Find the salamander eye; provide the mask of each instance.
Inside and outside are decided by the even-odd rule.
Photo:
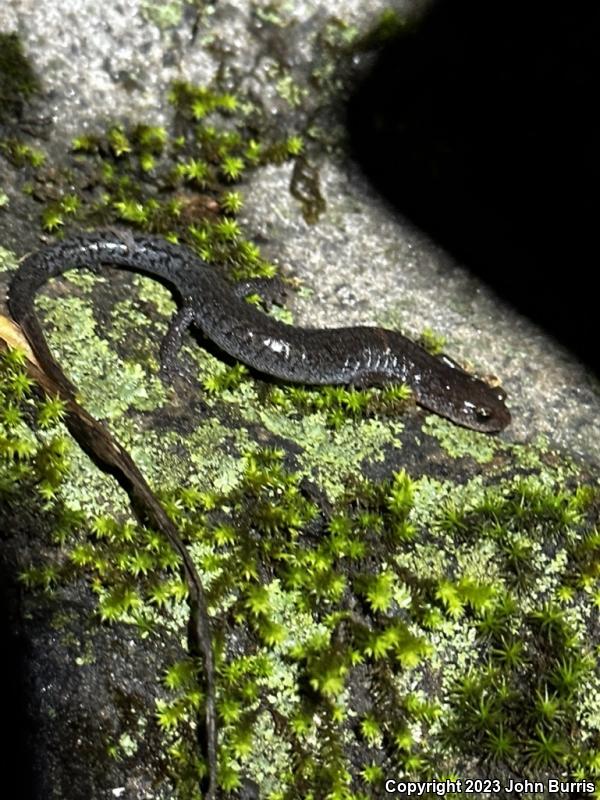
[[[480,406],[475,409],[475,413],[478,418],[484,420],[491,418],[491,413],[489,409],[482,406]]]

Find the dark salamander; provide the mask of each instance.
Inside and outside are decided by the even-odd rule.
[[[318,329],[290,326],[275,320],[244,300],[243,294],[185,247],[171,244],[157,237],[106,232],[79,235],[47,247],[25,258],[10,285],[9,306],[12,315],[22,328],[43,368],[69,392],[74,394],[74,389],[51,354],[34,311],[34,294],[49,279],[74,268],[98,269],[103,266],[117,267],[153,277],[171,288],[179,302],[179,308],[163,341],[161,355],[163,367],[171,373],[184,331],[192,323],[221,350],[259,372],[291,382],[314,385],[337,384],[364,386],[404,382],[410,386],[419,405],[466,427],[485,432],[499,432],[507,426],[511,418],[505,404],[506,393],[465,372],[449,358],[432,356],[421,347],[397,332],[373,327]]]

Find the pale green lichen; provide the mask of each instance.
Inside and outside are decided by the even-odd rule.
[[[314,477],[332,500],[339,499],[344,490],[348,476],[355,474],[360,465],[367,460],[371,463],[383,461],[387,450],[401,448],[402,422],[385,422],[375,419],[367,419],[355,423],[349,420],[340,430],[332,430],[327,424],[326,416],[322,411],[297,419],[269,410],[259,410],[257,416],[265,427],[273,433],[295,442],[303,449],[298,458],[301,472],[308,477]]]
[[[542,472],[544,468],[544,457],[550,450],[549,438],[541,434],[525,446],[519,445],[509,445],[510,449],[511,460],[523,468]]]
[[[238,483],[243,471],[243,463],[240,457],[241,452],[248,452],[256,446],[245,429],[239,428],[233,430],[214,418],[201,423],[186,440],[189,451],[189,457],[194,469],[188,480],[193,484],[197,483],[202,486],[220,491],[232,490]]]
[[[251,755],[239,764],[255,781],[261,788],[261,795],[266,798],[274,798],[281,797],[286,788],[290,785],[291,771],[292,745],[278,734],[273,715],[267,712],[263,712],[258,715],[254,727],[255,747]],[[284,673],[279,680],[286,677]]]
[[[290,75],[282,75],[276,82],[276,89],[278,93],[292,108],[300,106],[308,94],[308,89],[298,85]]]
[[[112,514],[130,516],[131,512],[127,498],[119,489],[118,485],[112,477],[100,471],[90,458],[79,447],[73,447],[70,458],[71,466],[68,479],[64,481],[61,490],[61,494],[67,506],[74,510],[84,512],[89,518],[106,512],[110,509]],[[110,504],[107,505],[107,498],[111,498]]]
[[[118,744],[119,751],[125,756],[130,757],[137,752],[140,742],[133,739],[131,735],[127,732],[125,732],[119,737]]]
[[[161,0],[143,0],[140,7],[143,16],[162,30],[168,28],[177,26],[180,22],[182,18],[184,6],[183,0],[170,0],[166,3]]]
[[[268,25],[276,27],[284,27],[290,24],[293,13],[295,9],[295,3],[291,0],[277,0],[277,2],[257,3],[254,4],[254,12],[259,20]]]
[[[92,307],[90,303],[78,298],[63,298],[59,301],[42,296],[37,301],[49,326],[48,336],[50,344],[79,390],[89,411],[95,416],[111,419],[120,416],[130,408],[142,411],[151,410],[164,402],[165,394],[159,379],[145,371],[140,364],[119,358],[107,340],[99,337]]]
[[[86,269],[73,269],[65,272],[65,279],[70,283],[82,290],[87,296],[94,287],[100,283],[107,283],[107,278],[91,271]]]
[[[12,251],[0,246],[0,272],[7,272],[16,269],[18,262],[15,253]]]
[[[145,276],[139,275],[135,275],[132,280],[136,288],[137,295],[141,301],[153,304],[159,315],[169,318],[175,313],[177,307],[171,292],[165,287],[157,281]]]
[[[431,415],[426,418],[423,427],[423,432],[436,438],[442,447],[452,458],[469,457],[481,464],[491,463],[500,446],[498,442],[487,434],[479,433],[475,431],[460,427],[438,416]]]

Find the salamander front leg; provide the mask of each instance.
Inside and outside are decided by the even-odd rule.
[[[172,383],[178,370],[179,352],[181,348],[184,333],[193,321],[195,312],[192,304],[184,304],[174,315],[170,322],[169,327],[161,343],[160,350],[160,363],[161,361],[160,373],[162,378],[165,382]]]
[[[286,298],[289,293],[287,288],[282,279],[276,276],[272,278],[255,278],[233,284],[232,289],[236,297],[240,299],[244,299],[254,294],[260,295],[261,300],[261,304],[266,310],[270,310],[273,304],[279,305],[283,306]]]

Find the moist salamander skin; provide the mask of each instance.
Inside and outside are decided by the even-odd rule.
[[[21,326],[42,366],[68,391],[73,393],[74,389],[51,354],[34,311],[35,293],[47,280],[75,268],[98,270],[103,266],[116,267],[153,277],[171,289],[180,305],[163,343],[161,355],[164,369],[172,373],[183,332],[191,323],[223,351],[257,371],[286,381],[311,385],[336,384],[367,386],[404,382],[410,386],[419,405],[460,425],[483,432],[499,432],[509,424],[511,417],[505,403],[506,393],[465,372],[449,358],[432,356],[421,347],[396,331],[364,326],[324,329],[294,327],[277,321],[250,304],[212,267],[183,246],[171,244],[158,237],[108,231],[78,235],[40,250],[25,258],[12,279],[9,295],[9,306],[12,316]]]

